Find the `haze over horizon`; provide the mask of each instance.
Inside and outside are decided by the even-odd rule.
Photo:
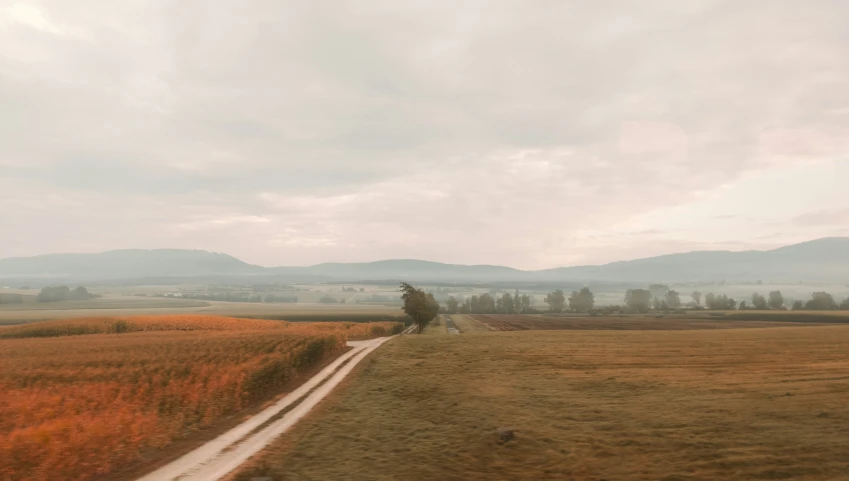
[[[283,264],[253,263],[245,261],[239,257],[226,252],[210,251],[205,251],[201,249],[176,249],[164,247],[145,249],[133,248],[109,250],[100,252],[54,252],[37,254],[30,256],[0,257],[0,262],[4,259],[18,259],[37,258],[43,256],[64,256],[68,254],[102,254],[112,252],[145,250],[146,251],[197,251],[228,256],[252,265],[269,268],[280,267],[312,267],[318,265],[340,263],[332,261],[325,261],[312,264]],[[521,269],[510,265],[491,263],[470,264],[461,262],[452,264],[463,266],[483,266],[504,267],[528,271],[575,267],[603,266],[618,263],[623,263],[680,254],[694,254],[700,252],[728,252],[732,253],[751,252],[762,252],[774,249],[749,249],[747,250],[724,250],[668,252],[646,257],[619,259],[599,264],[550,265],[535,269]],[[349,263],[361,263],[365,264],[390,261],[417,261],[442,263],[431,259],[415,258],[377,258],[358,261],[353,261]],[[799,246],[810,243],[822,244],[827,241],[841,241],[845,244],[849,244],[849,237],[831,237],[827,238],[813,239],[795,244],[780,246],[776,248]]]
[[[0,258],[59,252],[93,252],[131,248],[185,248],[227,253],[252,264],[274,266],[412,258],[459,264],[493,264],[525,269],[594,264],[696,250],[763,250],[823,237],[849,235],[849,19],[849,3],[834,0],[816,2],[616,1],[602,4],[506,2],[277,2],[120,2],[4,1],[0,12]]]

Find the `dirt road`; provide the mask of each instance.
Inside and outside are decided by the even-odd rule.
[[[274,405],[229,431],[193,451],[145,476],[141,477],[138,481],[214,481],[220,479],[258,452],[293,425],[307,413],[350,373],[357,363],[390,338],[386,337],[363,341],[349,341],[348,345],[353,348],[294,391],[283,398]],[[286,408],[291,410],[279,416]]]

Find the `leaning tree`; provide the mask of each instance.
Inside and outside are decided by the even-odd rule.
[[[400,284],[401,297],[404,304],[403,308],[404,312],[412,318],[417,327],[417,332],[421,333],[426,326],[435,318],[439,311],[440,305],[431,294],[418,289],[406,282]]]

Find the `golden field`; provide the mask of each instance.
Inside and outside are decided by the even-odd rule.
[[[189,433],[212,425],[222,416],[239,412],[276,394],[303,373],[344,351],[347,338],[367,338],[387,334],[395,328],[395,323],[299,323],[204,316],[153,316],[149,317],[99,318],[49,322],[0,328],[0,480],[81,480],[103,475],[170,445],[173,441]]]

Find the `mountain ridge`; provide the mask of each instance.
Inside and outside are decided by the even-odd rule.
[[[162,277],[177,277],[184,278],[221,275],[249,276],[254,275],[336,280],[404,279],[460,282],[520,281],[687,282],[691,281],[772,279],[786,281],[830,281],[849,282],[849,237],[827,237],[767,250],[725,251],[694,251],[612,262],[607,264],[560,267],[538,270],[525,270],[490,264],[462,265],[415,259],[391,259],[354,263],[327,262],[308,266],[290,266],[266,267],[250,264],[227,254],[191,249],[124,249],[93,253],[58,253],[0,259],[0,278],[55,278],[104,279]]]

